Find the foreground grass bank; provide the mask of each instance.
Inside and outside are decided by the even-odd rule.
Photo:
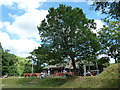
[[[119,77],[119,69],[118,67],[120,64],[115,64],[111,65],[107,68],[100,74],[97,76],[89,76],[83,77],[85,76],[80,76],[72,78],[68,79],[70,78],[56,77],[42,79],[38,78],[7,78],[2,80],[3,86],[3,88],[118,88],[120,84],[119,79],[120,75]]]

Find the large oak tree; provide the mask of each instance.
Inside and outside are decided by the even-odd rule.
[[[90,20],[86,18],[85,14],[83,13],[82,9],[78,8],[73,8],[70,6],[66,6],[61,4],[58,8],[54,9],[55,8],[51,8],[48,10],[49,14],[46,17],[41,23],[40,26],[38,26],[39,33],[43,44],[42,45],[43,47],[47,47],[51,56],[54,55],[56,55],[57,59],[58,57],[60,61],[64,60],[65,58],[69,59],[68,58],[72,61],[73,68],[74,66],[74,72],[76,69],[76,67],[75,63],[77,60],[81,60],[81,59],[96,53],[100,48],[100,45],[97,39],[95,34],[90,30],[95,29],[96,23],[95,25],[94,20]],[[55,56],[52,57],[55,58]]]

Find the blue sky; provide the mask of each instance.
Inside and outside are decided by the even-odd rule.
[[[71,2],[53,2],[55,3],[51,2],[44,2],[41,8],[40,6],[39,9],[42,9],[47,10],[51,7],[54,7],[55,8],[59,6],[59,4],[64,4],[70,6],[74,7],[73,8],[77,7],[82,8],[84,13],[85,13],[87,18],[92,19],[99,19],[99,20],[105,17],[105,15],[100,15],[99,12],[95,12],[94,10],[90,9],[90,4],[87,2],[73,2],[75,3]]]
[[[95,12],[95,11],[90,9],[90,2],[49,2],[45,0],[4,0],[0,6],[2,6],[2,19],[0,16],[0,42],[1,42],[4,49],[8,49],[13,53],[19,56],[24,57],[28,56],[31,51],[39,46],[40,46],[40,37],[38,33],[37,27],[40,23],[45,17],[48,13],[47,10],[51,7],[57,8],[59,5],[60,4],[64,4],[74,7],[72,8],[77,7],[82,8],[84,13],[85,13],[87,18],[91,19],[95,19],[95,21],[97,24],[97,30],[102,27],[103,23],[101,20],[101,19],[105,17],[105,15],[101,15],[99,12]],[[40,2],[43,1],[45,2]]]

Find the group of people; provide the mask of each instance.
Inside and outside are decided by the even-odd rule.
[[[40,78],[45,78],[46,77],[46,73],[42,72],[41,71]]]
[[[64,68],[63,72],[62,70],[61,73],[64,78],[68,77],[72,77],[73,76],[71,70],[68,74],[67,72]],[[43,72],[41,72],[40,77],[40,78],[51,77],[51,72],[48,68],[48,72],[47,73]]]
[[[67,71],[64,69],[61,73],[63,74],[61,75],[65,78],[68,77],[72,77],[73,76],[71,70],[68,74]],[[49,69],[47,75],[45,72],[41,72],[40,77],[41,78],[45,78],[46,76],[49,77],[51,76],[51,73]],[[91,72],[88,70],[87,71],[85,74],[85,76],[93,76]]]
[[[72,77],[73,76],[71,70],[68,74],[67,71],[64,69],[62,73],[64,74],[62,75],[64,78],[68,77]]]
[[[47,76],[45,72],[41,72],[40,77],[41,78],[45,78],[46,76],[50,77],[51,73],[49,69],[48,70]]]

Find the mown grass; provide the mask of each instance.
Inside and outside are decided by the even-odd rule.
[[[67,87],[76,88],[116,88],[120,87],[120,83],[119,76],[120,78],[119,73],[120,75],[118,65],[120,65],[120,64],[114,64],[105,69],[102,73],[97,76],[93,76],[79,77],[71,83],[67,83],[62,86],[60,86],[65,88]]]
[[[70,78],[72,79],[60,77],[45,78],[43,79],[30,77],[28,78],[11,78],[3,79],[3,82],[2,83],[4,84],[3,88],[54,88],[64,84],[70,81],[71,80],[75,79],[73,78],[74,79]]]
[[[68,81],[69,79],[61,77],[55,77],[51,78],[46,78],[42,80],[40,80],[38,81],[38,85],[41,85],[47,87],[47,86],[51,87],[55,87],[61,85],[62,85]]]
[[[21,78],[11,77],[13,78],[8,78],[2,79],[3,88],[15,88],[24,87],[28,86],[28,82],[32,81],[36,78],[31,77],[29,78]]]
[[[118,65],[120,65],[120,64],[115,64],[111,65],[100,74],[97,76],[80,76],[72,78],[55,77],[50,78],[46,78],[42,79],[33,77],[29,78],[7,78],[2,80],[3,85],[4,84],[3,88],[118,88],[120,84],[119,78],[120,76]]]

